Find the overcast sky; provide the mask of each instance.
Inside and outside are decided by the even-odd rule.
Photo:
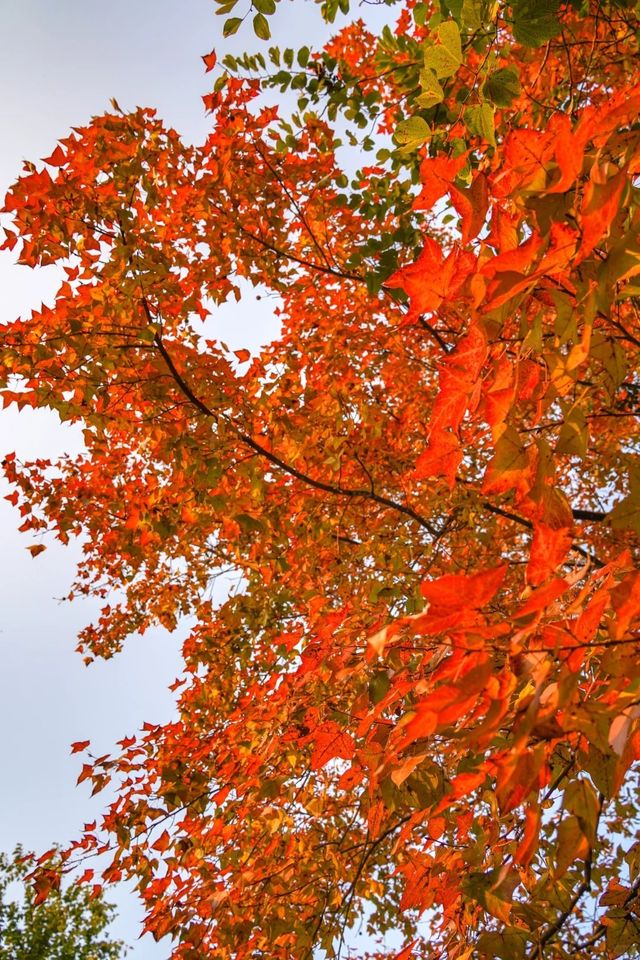
[[[57,599],[68,591],[79,549],[52,545],[34,560],[26,549],[31,539],[17,533],[18,515],[4,500],[0,500],[0,691],[2,758],[0,813],[0,850],[10,850],[17,843],[38,851],[76,836],[79,827],[99,814],[105,799],[89,799],[87,786],[74,787],[81,761],[70,756],[69,744],[89,737],[99,752],[108,752],[116,740],[140,727],[144,721],[163,722],[171,717],[173,697],[166,689],[180,671],[180,631],[172,637],[159,631],[131,640],[122,655],[86,668],[74,650],[76,634],[96,610],[91,602],[60,603]],[[256,45],[246,31],[231,40],[221,41],[222,18],[216,17],[214,0],[0,0],[0,195],[18,175],[24,158],[35,161],[52,153],[56,140],[108,108],[111,96],[125,109],[140,105],[156,107],[160,116],[190,141],[204,139],[209,126],[200,97],[212,88],[200,58],[215,47],[220,54]],[[80,431],[62,427],[52,413],[0,411],[0,456],[14,449],[21,458],[56,455],[81,449]],[[15,265],[10,254],[0,255],[0,323],[11,320],[50,298],[55,279],[46,269],[36,272]],[[220,336],[234,349],[244,346],[254,349],[278,330],[265,302],[230,307],[216,316]],[[286,3],[275,22],[274,41],[295,47],[329,35],[312,6]],[[157,960],[168,957],[170,946],[137,939],[141,913],[133,895],[124,889],[116,897],[120,914],[113,932],[133,945],[132,960]],[[369,6],[368,19],[382,15]]]

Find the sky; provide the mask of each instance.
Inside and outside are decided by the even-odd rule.
[[[17,843],[36,852],[71,839],[104,808],[104,795],[91,799],[86,785],[74,786],[82,762],[69,754],[71,742],[90,738],[98,753],[108,752],[116,740],[140,728],[143,722],[165,722],[171,718],[174,698],[167,688],[180,672],[180,647],[186,624],[172,636],[158,630],[131,639],[121,655],[86,667],[74,650],[78,631],[90,620],[97,606],[90,601],[61,602],[71,583],[80,545],[65,548],[50,541],[47,550],[35,559],[28,553],[29,537],[18,533],[19,515],[4,499],[0,499],[0,748],[3,761],[0,782],[0,850],[10,851]],[[124,109],[150,105],[187,140],[197,142],[205,138],[209,126],[201,99],[213,86],[200,58],[215,47],[219,55],[259,46],[247,30],[222,41],[222,18],[216,16],[214,0],[26,0],[0,0],[0,197],[19,174],[23,159],[35,161],[51,154],[57,139],[107,109],[113,96]],[[0,457],[13,450],[20,458],[53,457],[82,449],[81,430],[62,426],[53,413],[9,410],[0,411]],[[11,254],[0,254],[0,325],[48,301],[55,286],[54,267],[35,271],[16,265]],[[216,312],[216,332],[233,350],[243,346],[253,350],[278,334],[271,306],[250,298]],[[157,945],[149,936],[138,940],[141,911],[131,890],[110,888],[108,898],[117,903],[118,917],[111,932],[130,944],[132,960],[165,960],[171,952],[167,940]],[[273,23],[274,42],[284,45],[320,44],[330,33],[311,4],[284,2]],[[367,20],[383,16],[376,8],[367,7]]]

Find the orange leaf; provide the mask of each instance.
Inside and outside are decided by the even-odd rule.
[[[597,173],[595,167],[585,189],[580,214],[580,224],[582,232],[582,242],[580,248],[580,255],[584,258],[591,252],[598,242],[607,234],[616,215],[620,209],[623,192],[629,182],[624,172],[620,172],[603,183],[595,180],[593,175]]]
[[[539,808],[528,806],[525,812],[525,824],[523,836],[518,846],[514,857],[515,861],[522,866],[528,866],[535,853],[537,845],[541,819]]]
[[[458,468],[462,460],[463,454],[458,438],[455,434],[439,430],[430,440],[426,449],[421,453],[416,462],[415,473],[416,478],[435,477],[441,476],[446,478],[450,487],[453,487]]]
[[[36,545],[31,545],[26,548],[30,553],[32,557],[36,557],[47,549],[44,544],[40,544]]]
[[[461,216],[461,240],[464,245],[479,233],[485,222],[489,205],[489,197],[487,180],[483,172],[476,172],[470,188],[466,189],[453,185],[450,190],[453,206]]]
[[[170,834],[165,829],[158,838],[152,845],[152,849],[156,850],[161,853],[164,853],[168,848],[170,844],[171,840]]]
[[[468,152],[466,152],[457,157],[451,158],[444,156],[433,158],[428,158],[423,161],[420,168],[420,176],[423,188],[413,204],[415,210],[430,210],[438,199],[445,195],[450,189],[454,179],[467,163]]]
[[[462,286],[475,267],[476,259],[473,254],[455,248],[445,257],[439,244],[430,237],[425,237],[423,249],[416,261],[401,268],[387,280],[385,286],[392,288],[402,288],[411,300],[410,318],[425,313],[432,313],[439,308],[445,298],[457,292]]]
[[[334,758],[352,759],[354,755],[354,744],[351,736],[333,721],[326,721],[317,727],[313,734],[314,748],[310,762],[311,770],[318,771]]]
[[[507,564],[503,564],[490,570],[471,575],[457,574],[448,574],[436,580],[423,582],[421,586],[421,593],[434,608],[453,608],[463,606],[469,609],[479,609],[487,604],[495,595],[504,579],[507,568]]]
[[[369,836],[375,840],[379,835],[386,811],[384,804],[381,800],[378,800],[370,806],[367,819]]]
[[[395,960],[412,960],[413,956],[413,949],[419,941],[414,940],[404,947],[400,952],[396,954]]]
[[[414,741],[428,736],[436,730],[438,723],[438,717],[429,707],[429,699],[418,703],[415,714],[409,722],[402,728],[405,735],[402,740],[403,747]],[[409,769],[406,775],[410,775],[411,769]],[[403,782],[398,780],[394,778],[394,782]]]
[[[52,166],[60,167],[64,165],[67,159],[67,157],[61,146],[58,145],[51,155],[42,161]]]
[[[217,57],[215,51],[211,51],[209,54],[201,56],[206,68],[205,72],[207,73],[211,71],[215,66],[217,61]]]
[[[527,566],[527,581],[534,585],[538,585],[548,578],[558,567],[566,557],[573,543],[572,527],[555,527],[542,522],[534,522],[534,529],[529,562]]]
[[[523,617],[546,608],[568,589],[569,585],[566,580],[560,578],[556,578],[549,583],[533,591],[523,605],[517,609],[514,615],[517,618]]]

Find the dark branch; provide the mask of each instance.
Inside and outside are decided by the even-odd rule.
[[[203,402],[193,391],[176,367],[171,356],[168,352],[160,335],[156,333],[154,339],[155,344],[174,380],[182,392],[202,415],[215,419],[224,419],[233,429],[240,440],[253,451],[284,472],[314,488],[334,495],[354,499],[366,499],[393,510],[415,521],[435,538],[440,535],[439,531],[424,517],[408,505],[399,503],[389,498],[366,489],[355,489],[339,487],[314,478],[286,462],[243,431],[227,417],[216,413]],[[141,304],[150,323],[154,322],[152,313],[145,299]]]

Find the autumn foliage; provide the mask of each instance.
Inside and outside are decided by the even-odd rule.
[[[84,427],[85,453],[56,463],[4,461],[35,554],[42,534],[82,538],[84,553],[72,592],[106,598],[101,616],[79,636],[85,657],[111,656],[132,633],[191,617],[175,721],[123,741],[113,757],[87,758],[80,779],[116,791],[103,819],[67,851],[67,866],[102,851],[105,883],[133,876],[147,907],[146,929],[174,938],[173,957],[290,960],[336,956],[521,960],[634,956],[640,944],[640,864],[638,770],[640,755],[640,378],[640,18],[632,3],[447,0],[441,5],[407,1],[394,26],[373,35],[362,21],[349,22],[322,51],[266,49],[239,58],[209,55],[211,135],[201,146],[187,146],[148,109],[105,113],[60,142],[40,166],[29,165],[6,197],[6,246],[26,265],[59,264],[61,280],[55,303],[2,328],[4,404],[50,408]],[[216,308],[251,288],[275,298],[282,334],[256,356],[233,354],[216,337]],[[241,585],[219,604],[211,600],[212,583],[227,568],[239,572]],[[260,0],[253,27],[266,37],[272,4]]]

